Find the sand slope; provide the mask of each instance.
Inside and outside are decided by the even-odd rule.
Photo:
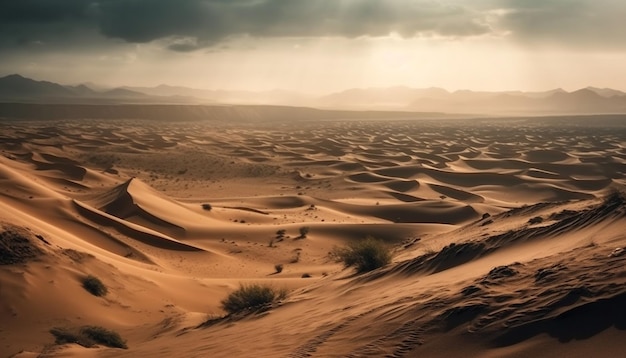
[[[135,121],[10,122],[0,123],[0,355],[89,356],[261,356],[265,357],[458,356],[618,356],[625,348],[621,338],[626,327],[625,222],[626,131],[625,127],[595,128],[579,123],[483,120],[461,124],[457,121],[290,123],[241,125],[194,122],[173,124]],[[286,300],[268,311],[247,317],[225,319],[219,301],[244,282],[266,283],[290,291]],[[393,264],[359,276],[327,257],[331,249],[369,236],[383,240],[394,248]],[[75,327],[97,324],[118,331],[127,341],[130,349],[86,348],[73,344],[55,346],[51,327]],[[87,274],[98,276],[110,289],[105,297],[92,296],[80,284]],[[310,230],[304,239],[299,232],[304,225]],[[283,271],[277,274],[274,265],[283,264]]]

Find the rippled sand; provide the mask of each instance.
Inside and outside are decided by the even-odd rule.
[[[624,187],[626,183],[626,119],[616,117],[500,119],[243,123],[79,120],[47,122],[0,122],[0,221],[4,254],[0,261],[0,352],[7,355],[41,352],[55,356],[265,356],[269,357],[340,356],[518,356],[619,355],[623,350],[622,336],[626,323],[626,279],[621,248],[626,246]],[[393,264],[361,276],[328,258],[330,249],[370,236],[386,241],[394,250]],[[219,302],[242,283],[266,283],[290,291],[285,301],[262,313],[244,317],[225,317]],[[74,344],[52,345],[51,327],[76,327],[90,324],[117,330],[128,342],[129,349],[85,348]],[[84,290],[80,280],[86,273],[99,277],[110,288],[106,297],[95,297]],[[299,237],[302,226],[310,228],[306,238]],[[275,233],[285,229],[284,239]]]

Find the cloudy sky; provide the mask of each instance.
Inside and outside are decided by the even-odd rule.
[[[68,84],[91,82],[107,85],[157,85],[162,83],[212,89],[239,89],[260,90],[280,88],[308,92],[325,92],[349,88],[403,85],[414,87],[439,86],[447,89],[502,90],[545,90],[560,87],[573,90],[591,85],[626,90],[626,1],[622,0],[176,0],[1,0],[0,5],[0,75],[19,73],[25,76]]]

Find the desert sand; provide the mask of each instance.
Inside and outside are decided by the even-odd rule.
[[[234,123],[210,121],[91,120],[3,121],[0,125],[0,356],[42,357],[461,357],[612,357],[623,356],[626,346],[626,254],[626,116],[603,122],[602,117],[390,121],[370,120]],[[370,236],[382,240],[393,248],[392,264],[360,275],[329,257],[329,250]],[[260,283],[287,290],[287,297],[269,308],[245,315],[228,316],[219,303],[241,284]],[[55,343],[52,327],[72,328],[93,324],[119,332],[129,349]],[[104,297],[93,296],[81,286],[85,275],[97,276],[109,289]],[[304,239],[298,232],[303,226],[310,230]],[[277,238],[276,231],[285,230],[284,238]]]

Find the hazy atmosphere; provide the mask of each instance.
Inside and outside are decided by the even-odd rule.
[[[432,358],[624,357],[626,342],[626,0],[0,0],[0,358],[166,357],[353,358]]]
[[[21,0],[3,2],[0,6],[0,75],[18,73],[32,78],[70,84],[89,82],[110,86],[122,85],[153,86],[163,83],[209,89],[269,90],[278,88],[310,93],[328,92],[354,87],[406,85],[419,88],[437,86],[452,90],[546,90],[560,87],[569,90],[592,86],[625,90],[626,66],[626,28],[623,24],[626,13],[626,2],[619,0],[553,0],[537,1],[515,0],[385,0],[186,0],[182,1],[156,0],[123,1],[119,0]]]

